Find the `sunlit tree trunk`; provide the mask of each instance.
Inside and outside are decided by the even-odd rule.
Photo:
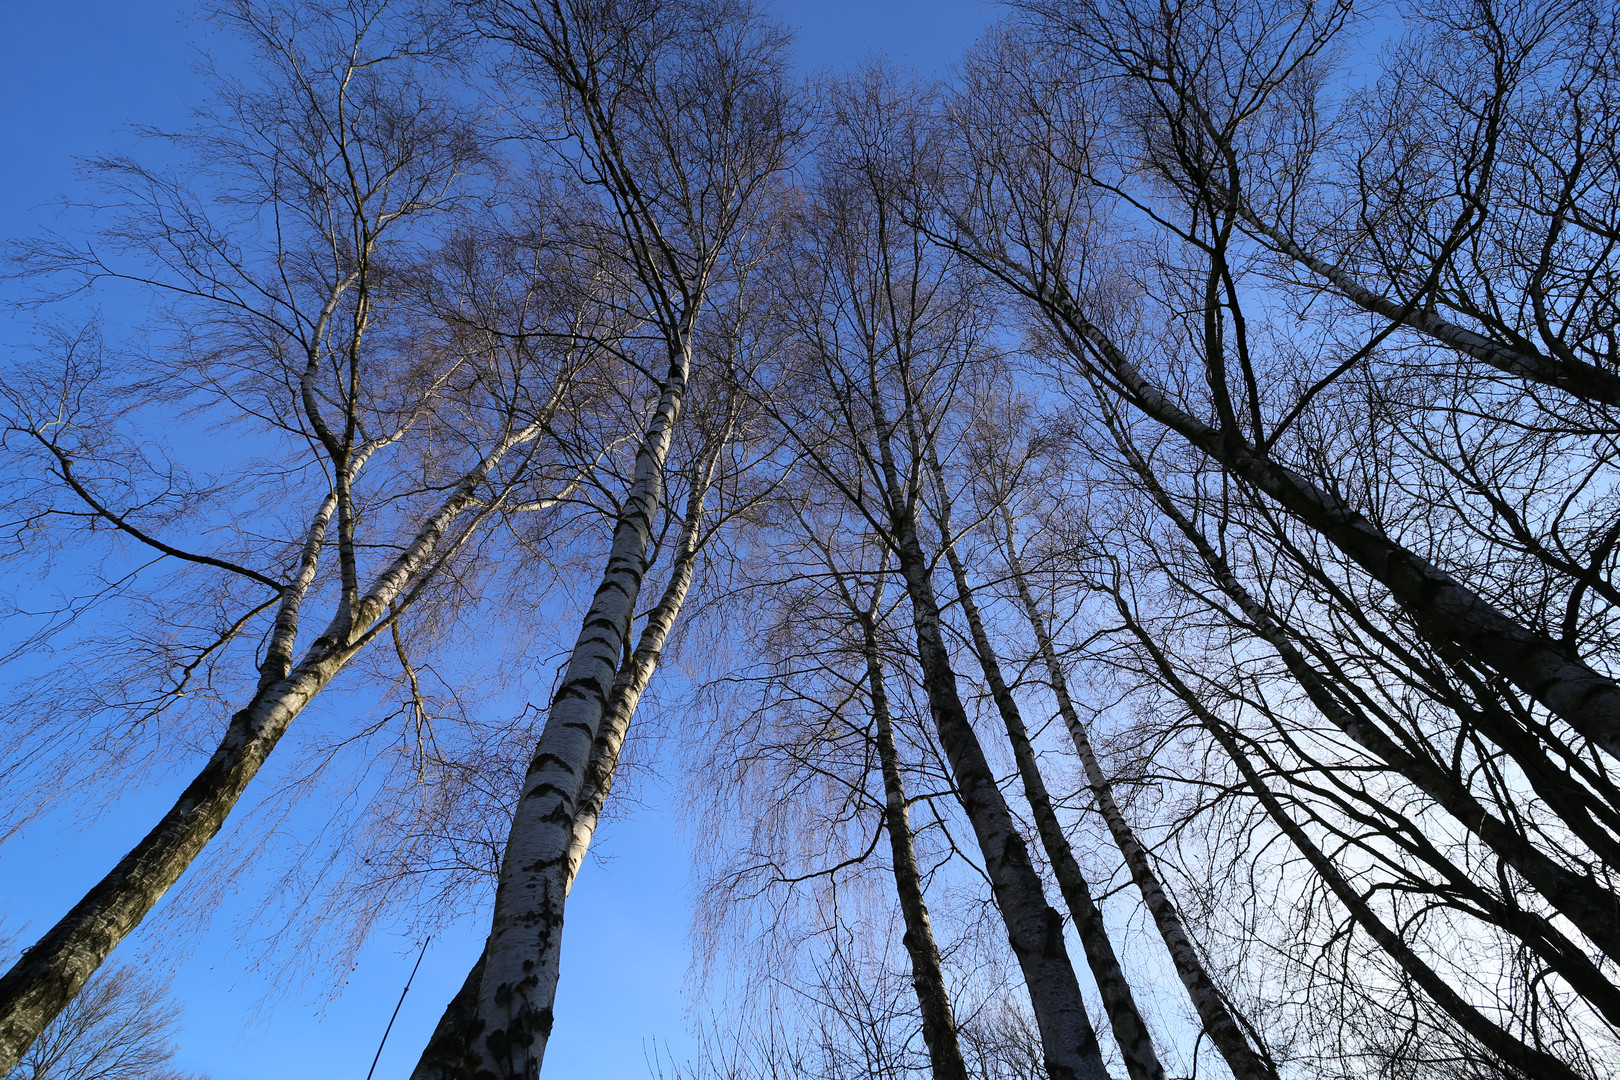
[[[611,787],[623,743],[641,696],[649,684],[689,592],[703,541],[706,500],[713,482],[715,463],[729,440],[724,435],[716,440],[696,471],[665,589],[638,638],[631,658],[615,676],[598,734],[591,748],[565,858],[565,893],[571,890],[586,855]],[[486,945],[460,988],[441,1016],[411,1076],[429,1078],[453,1075],[466,1059],[470,1042],[479,1029],[478,998],[488,953]]]
[[[7,1069],[80,989],[111,952],[137,926],[213,838],[293,719],[397,613],[390,609],[468,537],[490,508],[477,508],[470,521],[456,522],[478,504],[477,492],[512,447],[532,439],[540,432],[537,424],[510,435],[467,474],[422,527],[410,545],[378,577],[352,607],[345,606],[290,670],[283,668],[297,633],[299,604],[313,580],[337,498],[329,495],[311,522],[298,571],[285,588],[254,700],[233,716],[214,754],[158,824],[0,979],[0,1069]]]
[[[550,708],[520,794],[503,857],[468,1058],[474,1072],[526,1080],[537,1076],[552,1026],[565,904],[572,877],[569,854],[573,846],[574,824],[594,743],[600,734],[648,561],[654,519],[661,503],[663,470],[691,366],[689,350],[672,355],[657,409],[639,447],[633,481],[615,528],[607,562]]]

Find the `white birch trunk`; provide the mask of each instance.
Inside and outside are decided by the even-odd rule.
[[[0,1076],[8,1073],[49,1022],[68,1004],[111,952],[139,924],[220,829],[248,785],[293,720],[380,628],[376,622],[411,581],[431,572],[448,528],[474,501],[474,492],[511,448],[536,436],[540,425],[532,425],[504,438],[451,492],[402,553],[383,570],[357,605],[344,605],[295,666],[284,670],[297,632],[299,604],[314,578],[327,527],[338,499],[329,494],[312,523],[296,575],[285,589],[261,672],[259,688],[248,705],[232,717],[215,753],[158,824],[0,979]]]
[[[933,450],[929,450],[929,465],[934,481],[942,542],[974,648],[1013,749],[1016,765],[1043,845],[1078,934],[1131,1080],[1164,1080],[1165,1073],[1128,980],[1118,960],[1102,916],[1059,821],[1040,771],[1019,707],[1001,671],[953,537],[950,508],[943,470]]]
[[[648,549],[654,519],[662,499],[662,475],[690,368],[690,342],[672,360],[656,412],[638,450],[634,479],[616,526],[606,566],[551,707],[526,776],[504,853],[466,1064],[477,1074],[508,1080],[534,1080],[538,1075],[552,1024],[575,818],[593,745],[598,738],[648,562]]]

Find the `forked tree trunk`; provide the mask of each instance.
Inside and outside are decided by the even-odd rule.
[[[1163,887],[1149,855],[1122,812],[1072,700],[1048,630],[1028,584],[1026,573],[1016,548],[1013,519],[1009,508],[1003,503],[1002,512],[1007,557],[1014,584],[1037,641],[1061,715],[1081,762],[1098,809],[1123,857],[1203,1027],[1237,1080],[1277,1080],[1277,1068],[1264,1049],[1256,1050],[1209,973],[1185,929],[1179,910]]]
[[[405,549],[376,578],[370,590],[353,603],[340,605],[338,614],[289,671],[300,604],[314,577],[336,500],[329,495],[311,523],[297,574],[285,588],[252,702],[234,715],[210,760],[151,831],[0,979],[0,1076],[8,1073],[49,1022],[68,1004],[117,945],[134,930],[216,834],[293,719],[376,634],[385,613],[411,582],[432,571],[445,535],[456,519],[475,504],[475,493],[507,452],[538,433],[537,425],[508,435],[454,488]]]
[[[891,860],[905,931],[902,940],[911,962],[913,983],[922,1017],[922,1031],[935,1080],[967,1080],[967,1068],[961,1052],[953,1010],[917,867],[913,839],[875,631],[868,617],[863,619],[869,689],[885,793],[884,823],[890,838]]]
[[[656,412],[638,449],[634,478],[616,525],[602,580],[587,612],[528,769],[505,847],[470,1042],[464,1055],[448,1055],[446,1061],[466,1063],[472,1075],[507,1080],[533,1080],[538,1076],[552,1025],[575,820],[593,747],[600,734],[647,565],[652,525],[662,499],[662,475],[690,368],[689,340],[673,353]],[[455,1071],[428,1075],[456,1076]]]
[[[702,464],[687,502],[685,519],[675,545],[669,580],[639,637],[630,661],[616,675],[599,734],[593,745],[575,815],[567,856],[565,891],[570,891],[586,856],[612,783],[626,734],[641,697],[656,670],[663,649],[688,595],[701,547],[706,501],[717,460],[727,441],[722,437]],[[478,1031],[477,1001],[487,954],[487,943],[462,985],[441,1016],[412,1074],[413,1080],[432,1080],[456,1075],[467,1063],[469,1049]]]
[[[1131,1080],[1164,1080],[1165,1074],[1149,1032],[1111,942],[1104,921],[1057,816],[1039,768],[1020,709],[1003,676],[953,538],[949,505],[941,466],[930,451],[930,468],[934,477],[944,548],[975,651],[1012,746],[1017,768],[1043,844],[1080,939]]]
[[[568,886],[570,890],[586,855],[605,802],[611,791],[615,772],[629,726],[660,661],[663,650],[683,608],[693,580],[704,537],[703,523],[717,461],[730,442],[729,425],[701,462],[688,497],[683,524],[676,541],[668,580],[659,601],[648,615],[629,662],[616,676],[600,733],[593,746],[574,823],[568,856]]]

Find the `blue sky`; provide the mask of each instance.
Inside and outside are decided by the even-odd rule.
[[[135,148],[129,124],[179,127],[207,89],[191,68],[206,28],[169,3],[90,0],[51,4],[13,2],[0,4],[0,144],[7,152],[0,173],[0,237],[21,236],[52,222],[61,199],[73,196],[73,157]],[[686,847],[655,783],[640,787],[644,807],[606,827],[598,840],[608,860],[587,864],[570,903],[557,1026],[547,1060],[547,1075],[615,1079],[647,1076],[645,1057],[655,1040],[680,1058],[687,1048]],[[179,1066],[222,1080],[361,1080],[417,953],[410,937],[381,935],[365,950],[336,1000],[314,983],[279,994],[226,938],[239,904],[227,900],[210,933],[198,937],[175,972],[174,989],[188,1008]],[[923,73],[939,71],[996,16],[993,8],[976,0],[779,0],[774,7],[799,33],[798,59],[805,69],[841,68],[877,52]],[[87,832],[48,824],[4,850],[0,863],[0,930],[28,938],[57,917],[143,833],[180,787],[177,779],[131,795]],[[481,928],[467,924],[433,940],[375,1075],[402,1077],[476,951]],[[0,349],[14,346],[26,332],[19,322],[0,316]],[[135,961],[159,951],[136,937],[117,956]],[[229,65],[231,44],[207,43]]]

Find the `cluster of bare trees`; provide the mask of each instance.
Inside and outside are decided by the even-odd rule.
[[[663,717],[687,812],[700,827],[699,991],[724,1007],[690,1072],[718,1076],[999,1078],[1591,1077],[1620,1070],[1620,682],[1615,675],[1620,225],[1620,18],[1589,0],[1453,0],[1412,10],[1334,0],[1016,0],[942,86],[879,66],[797,89],[785,31],[747,0],[485,0],[464,4],[239,0],[216,12],[256,48],[257,82],[224,81],[198,129],[167,137],[184,168],[92,161],[109,224],[93,234],[19,241],[15,263],[53,322],[4,376],[5,554],[15,573],[58,583],[49,604],[19,586],[7,622],[6,830],[53,812],[92,814],[157,765],[202,767],[144,839],[0,978],[0,1073],[14,1067],[170,889],[241,858],[297,797],[334,797],[351,817],[279,880],[290,909],[336,912],[321,932],[352,949],[376,921],[481,910],[491,930],[412,1073],[421,1080],[539,1076],[559,991],[566,908],[660,662],[685,639],[687,695]],[[66,314],[89,287],[132,288],[153,301],[153,328],[119,342]],[[248,789],[283,741],[298,749],[274,795]],[[370,703],[324,720],[319,695]]]

